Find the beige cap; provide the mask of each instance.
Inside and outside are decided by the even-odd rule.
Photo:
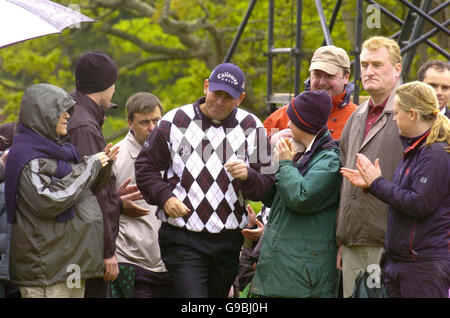
[[[337,73],[340,68],[350,69],[350,61],[348,56],[345,50],[341,48],[334,46],[322,46],[315,51],[313,56],[311,60],[309,71],[314,70],[321,70],[329,74],[333,75]]]

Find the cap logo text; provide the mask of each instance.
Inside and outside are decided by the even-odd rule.
[[[217,78],[223,81],[229,82],[236,86],[238,85],[238,81],[235,76],[231,74],[228,72],[222,72],[224,73],[219,73],[217,76]]]

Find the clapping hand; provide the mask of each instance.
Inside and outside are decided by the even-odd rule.
[[[111,161],[115,160],[119,152],[119,146],[114,146],[114,148],[112,143],[110,143],[105,147],[104,151],[107,156],[108,156]]]
[[[375,179],[376,179],[382,175],[381,168],[380,169],[379,159],[375,160],[374,164],[372,164],[368,158],[362,154],[357,154],[356,162],[356,166],[358,170],[368,186],[369,187]]]
[[[105,153],[106,152],[99,152],[100,153],[96,153],[94,156],[98,158],[96,159],[99,159],[102,165],[102,167],[104,167],[108,164],[109,158]]]
[[[382,175],[379,163],[379,159],[375,160],[373,165],[368,158],[362,154],[357,154],[356,163],[357,170],[353,169],[345,168],[344,167],[340,170],[343,176],[349,180],[353,185],[358,187],[367,188],[371,185],[374,180]]]
[[[291,138],[293,137],[291,129],[287,128],[286,128],[274,134],[270,137],[270,142],[272,147],[275,147],[279,140],[285,138]]]
[[[284,138],[281,138],[278,143],[277,145],[277,149],[280,162],[282,160],[288,160],[292,161],[294,158],[296,153],[288,139]]]

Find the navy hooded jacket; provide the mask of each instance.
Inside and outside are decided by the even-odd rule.
[[[381,177],[374,180],[369,189],[370,193],[389,205],[387,228],[385,238],[385,249],[386,257],[394,260],[408,262],[439,260],[450,260],[449,246],[450,226],[450,154],[446,152],[447,142],[436,142],[428,146],[423,145],[430,132],[429,130],[422,135],[411,139],[400,137],[405,148],[403,159],[396,171],[392,183]]]

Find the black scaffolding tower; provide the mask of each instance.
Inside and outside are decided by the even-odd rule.
[[[450,56],[448,50],[441,47],[429,40],[433,36],[440,31],[448,36],[450,33],[448,27],[450,20],[439,22],[432,17],[442,11],[450,5],[450,1],[444,1],[431,9],[432,0],[399,0],[399,5],[408,8],[405,20],[401,19],[378,3],[372,0],[355,0],[356,4],[355,35],[355,46],[350,53],[354,58],[352,62],[355,88],[353,95],[353,102],[359,104],[360,76],[360,65],[359,56],[361,51],[364,8],[364,2],[376,6],[382,14],[401,26],[401,30],[389,37],[398,41],[403,59],[402,66],[402,72],[404,80],[408,76],[417,46],[423,43],[432,48],[448,60]],[[287,48],[279,48],[275,46],[274,35],[274,16],[276,0],[269,0],[268,37],[268,50],[264,53],[267,58],[267,87],[266,110],[268,114],[274,111],[278,105],[288,103],[292,98],[300,93],[300,75],[301,59],[304,55],[301,47],[303,0],[292,0],[296,8],[295,39],[295,46]],[[280,93],[273,92],[273,61],[279,54],[290,54],[295,61],[294,80],[294,92]],[[342,4],[342,0],[336,0],[329,24],[325,16],[321,0],[314,0],[317,9],[324,38],[322,45],[333,45],[331,34]],[[223,62],[229,62],[239,42],[241,36],[258,0],[251,0],[246,13]],[[425,22],[432,24],[434,28],[423,34],[423,27]]]

